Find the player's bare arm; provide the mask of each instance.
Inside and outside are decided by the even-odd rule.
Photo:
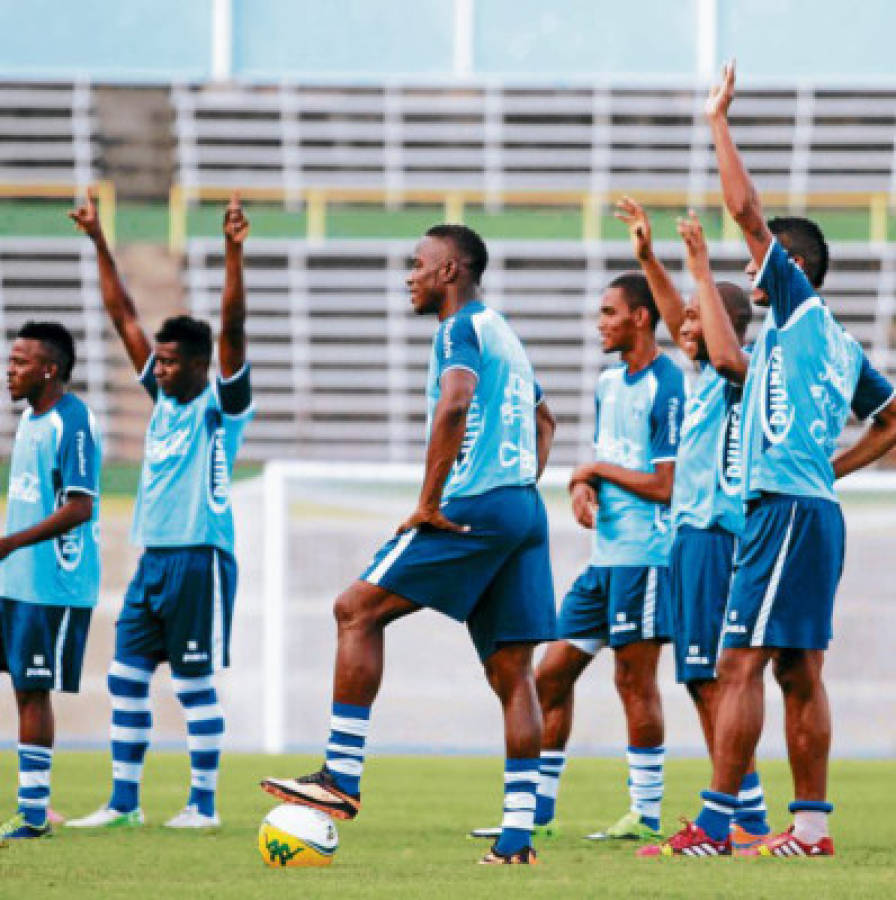
[[[88,236],[96,248],[101,293],[104,305],[135,369],[138,373],[142,372],[152,352],[151,344],[140,322],[135,305],[121,280],[101,226],[93,191],[88,187],[86,203],[68,214],[76,226]]]
[[[657,503],[667,504],[671,502],[675,465],[673,461],[656,462],[653,472],[636,471],[608,462],[596,462],[583,465],[575,470],[570,480],[570,491],[577,484],[593,485],[596,481],[603,480],[616,485],[642,499]]]
[[[246,310],[243,268],[243,244],[249,232],[249,222],[242,209],[238,192],[234,192],[225,211],[223,227],[225,242],[225,277],[222,295],[221,326],[219,341],[219,360],[221,375],[225,378],[231,377],[243,367],[246,357],[246,341],[245,326]]]
[[[556,426],[556,420],[545,400],[538,404],[535,411],[537,465],[536,480],[540,479],[546,466],[552,447]]]
[[[597,494],[595,488],[587,481],[571,481],[568,487],[573,514],[577,523],[584,528],[589,530],[595,528],[595,518],[597,510]]]
[[[422,526],[461,533],[469,530],[469,526],[452,522],[441,512],[440,507],[444,485],[460,452],[465,432],[467,415],[477,384],[477,377],[466,369],[452,368],[444,372],[440,381],[440,398],[434,412],[426,458],[424,478],[416,510],[397,529],[398,534]]]
[[[678,220],[677,229],[686,247],[686,263],[695,282],[705,343],[711,364],[716,371],[730,381],[740,384],[744,382],[749,364],[749,358],[742,348],[729,314],[723,304],[711,272],[708,249],[701,223],[692,209],[688,218]]]
[[[855,443],[837,454],[832,461],[835,478],[839,479],[878,460],[896,445],[896,398],[894,398],[874,416],[872,423]]]
[[[714,142],[723,195],[726,207],[743,232],[751,255],[757,266],[761,266],[772,239],[772,235],[765,221],[759,196],[754,184],[742,160],[732,137],[728,120],[728,110],[733,99],[735,87],[735,64],[733,60],[723,66],[721,82],[712,87],[705,105],[705,112]]]
[[[643,207],[631,197],[625,196],[618,202],[614,215],[627,226],[635,255],[647,279],[653,298],[674,342],[678,345],[680,331],[684,318],[685,305],[682,297],[675,287],[666,269],[654,254],[650,221]]]
[[[55,538],[68,532],[91,519],[93,512],[93,496],[83,493],[73,493],[68,495],[65,503],[58,509],[45,519],[30,527],[0,538],[0,560],[4,559],[17,550]]]

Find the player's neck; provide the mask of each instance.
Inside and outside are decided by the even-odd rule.
[[[653,333],[649,335],[637,335],[632,347],[621,354],[621,358],[626,365],[629,374],[633,375],[649,366],[660,353]]]
[[[62,385],[57,382],[50,382],[41,391],[39,395],[33,398],[28,397],[28,402],[32,409],[34,415],[41,415],[47,412],[57,404],[64,394],[64,389]]]
[[[462,308],[469,303],[478,300],[478,296],[474,288],[468,294],[452,293],[446,294],[445,298],[439,310],[438,315],[439,321],[443,321],[448,318],[454,315]]]

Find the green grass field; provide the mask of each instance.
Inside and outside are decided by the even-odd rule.
[[[150,754],[144,780],[144,807],[149,825],[133,832],[75,833],[65,830],[50,840],[17,844],[0,850],[0,896],[54,898],[147,897],[267,898],[271,896],[322,897],[495,897],[501,892],[517,897],[726,897],[896,897],[896,822],[891,814],[896,762],[834,762],[831,772],[832,800],[839,806],[832,820],[839,855],[833,860],[708,859],[637,860],[631,845],[599,846],[583,842],[581,835],[614,819],[625,807],[623,762],[573,758],[564,779],[561,795],[560,837],[540,843],[540,865],[535,868],[483,868],[473,864],[488,844],[464,839],[467,828],[494,823],[500,810],[501,761],[496,758],[432,757],[371,757],[365,775],[364,811],[356,822],[339,824],[341,847],[331,868],[322,870],[267,870],[256,849],[256,832],[261,819],[274,802],[254,786],[264,774],[307,771],[317,760],[239,755],[225,756],[221,784],[223,828],[216,835],[169,833],[158,824],[183,805],[188,778],[186,754]],[[66,815],[81,815],[105,800],[110,768],[105,753],[61,752],[53,769],[54,806]],[[696,813],[696,792],[706,784],[707,764],[694,760],[672,760],[668,765],[664,824],[671,829],[679,812]],[[761,766],[774,825],[783,826],[790,792],[786,764],[773,760]],[[0,779],[11,802],[15,777],[13,753],[0,757]]]

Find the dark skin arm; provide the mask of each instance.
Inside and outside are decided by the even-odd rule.
[[[687,250],[687,264],[696,284],[702,330],[710,363],[717,372],[730,381],[737,384],[744,384],[750,359],[743,349],[730,317],[725,309],[711,273],[708,251],[702,227],[695,213],[691,211],[688,220],[679,219],[677,227]]]
[[[856,442],[855,444],[837,454],[832,461],[835,478],[839,479],[878,460],[896,445],[896,398],[876,414],[872,423]]]
[[[660,314],[667,327],[674,342],[678,345],[680,331],[684,318],[685,304],[662,263],[657,259],[653,251],[650,221],[642,206],[630,197],[623,197],[618,203],[614,215],[628,227],[635,255],[639,262],[644,273]]]
[[[535,409],[536,425],[536,439],[537,467],[536,480],[540,479],[547,463],[552,446],[556,427],[556,420],[545,401],[543,400]]]
[[[727,113],[734,96],[735,66],[733,61],[723,67],[721,83],[712,88],[706,102],[705,109],[714,143],[725,205],[731,215],[742,230],[751,255],[757,266],[761,266],[772,240],[772,235],[766,223],[757,190],[740,156],[731,134]]]
[[[140,323],[135,304],[121,280],[101,227],[93,192],[88,188],[86,204],[68,214],[79,229],[89,237],[96,247],[100,286],[103,302],[112,322],[124,345],[127,354],[137,373],[142,372],[152,351],[149,339]]]
[[[426,458],[424,478],[416,510],[397,529],[396,535],[421,526],[460,533],[468,532],[471,527],[452,522],[446,518],[439,508],[445,483],[460,452],[466,427],[467,414],[476,389],[477,377],[467,369],[451,368],[443,374],[440,381],[440,397],[434,412]]]
[[[92,516],[94,498],[90,495],[82,493],[74,493],[67,495],[66,503],[45,519],[26,529],[0,538],[0,560],[4,559],[17,550],[55,538],[90,520]]]
[[[656,462],[654,472],[643,472],[633,470],[607,462],[598,462],[582,465],[575,470],[570,481],[570,491],[580,484],[591,486],[596,480],[604,480],[616,485],[640,498],[653,502],[667,504],[671,502],[675,465],[673,461]]]
[[[225,257],[225,278],[222,296],[221,319],[221,331],[219,339],[219,361],[221,374],[225,379],[234,375],[243,367],[246,357],[246,338],[245,329],[246,309],[243,273],[243,244],[249,232],[249,223],[242,210],[238,193],[234,191],[224,215]]]

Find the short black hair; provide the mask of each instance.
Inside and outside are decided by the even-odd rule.
[[[716,287],[726,310],[739,337],[743,338],[752,318],[752,307],[747,293],[740,287],[732,282],[722,281],[716,283]]]
[[[210,361],[212,356],[212,334],[210,325],[206,322],[187,315],[181,315],[166,319],[155,335],[155,341],[161,343],[177,343],[181,351],[187,356],[195,358],[202,358]]]
[[[453,242],[459,253],[465,257],[466,263],[471,273],[474,283],[478,285],[488,263],[488,252],[484,242],[478,233],[466,226],[458,224],[439,224],[427,229],[426,236],[449,240]]]
[[[768,223],[769,229],[780,241],[789,255],[801,257],[804,262],[806,275],[813,287],[820,288],[824,281],[829,265],[829,248],[820,227],[813,221],[802,217],[789,216],[772,218]]]
[[[642,273],[634,272],[629,272],[618,276],[609,283],[609,288],[620,288],[623,292],[627,304],[632,311],[638,308],[645,308],[650,316],[651,327],[655,329],[659,321],[660,316],[646,277]]]
[[[57,366],[60,379],[64,382],[69,382],[76,359],[76,355],[73,337],[65,326],[58,322],[38,321],[28,321],[17,332],[17,337],[36,340],[42,343]]]

